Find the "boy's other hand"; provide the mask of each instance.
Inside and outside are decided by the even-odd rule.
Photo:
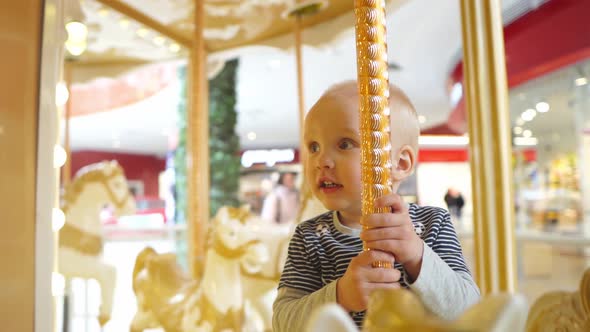
[[[412,281],[418,277],[421,267],[423,252],[423,241],[416,233],[408,211],[408,204],[397,194],[390,194],[381,197],[375,200],[375,207],[390,207],[392,212],[373,214],[362,217],[361,224],[368,229],[363,229],[360,236],[363,241],[365,241],[368,248],[379,250],[391,253],[395,256],[396,261],[403,265],[408,275]]]
[[[373,290],[382,288],[393,289],[400,287],[399,282],[401,275],[400,271],[392,268],[373,268],[372,263],[376,261],[389,261],[394,263],[394,258],[392,254],[377,250],[364,251],[352,259],[344,275],[337,281],[337,301],[345,310],[357,312],[366,310],[369,296]]]

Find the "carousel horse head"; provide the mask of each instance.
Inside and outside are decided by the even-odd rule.
[[[89,208],[102,207],[108,204],[114,207],[116,216],[135,214],[135,201],[131,194],[122,167],[115,161],[104,161],[98,163],[89,165],[82,168],[78,171],[70,184],[65,188],[63,198],[63,209],[65,214],[76,206],[88,206]]]
[[[582,278],[579,291],[573,292],[557,291],[548,293],[540,297],[531,308],[527,321],[526,332],[556,331],[590,331],[590,268],[585,271],[585,273]]]
[[[229,259],[240,259],[242,268],[250,273],[254,273],[260,270],[263,264],[268,261],[269,257],[268,251],[258,238],[256,230],[258,218],[251,213],[248,204],[238,208],[226,206],[220,208],[210,225],[208,249],[213,251],[220,256]]]
[[[404,331],[444,332],[475,331],[522,331],[525,324],[527,306],[523,296],[507,294],[491,295],[484,298],[455,321],[450,322],[433,317],[427,310],[415,294],[405,289],[395,290],[376,290],[371,295],[365,320],[362,331],[369,332]],[[328,305],[318,309],[312,316],[308,331],[313,332],[323,331],[328,332],[340,331],[345,332],[357,331],[355,324],[346,312],[339,306]]]
[[[64,188],[62,199],[62,209],[66,216],[66,224],[60,229],[59,246],[69,248],[85,255],[94,256],[100,255],[103,246],[102,227],[100,216],[101,209],[107,205],[114,207],[116,216],[135,214],[135,201],[131,195],[122,169],[116,161],[106,161],[89,165],[79,170],[71,183]]]

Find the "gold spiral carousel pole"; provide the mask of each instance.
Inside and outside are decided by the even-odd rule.
[[[390,142],[389,107],[388,99],[389,95],[385,17],[385,4],[383,0],[355,0],[357,65],[357,69],[359,92],[360,120],[361,152],[362,206],[362,215],[387,212],[388,208],[374,208],[375,199],[391,192],[391,181],[390,177],[391,167],[390,154],[391,146]],[[384,264],[391,268],[391,262],[376,262],[380,268]],[[363,244],[364,250],[369,250],[364,242]]]

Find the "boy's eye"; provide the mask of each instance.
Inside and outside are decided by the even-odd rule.
[[[317,142],[313,142],[309,144],[308,148],[311,153],[315,153],[315,152],[319,151],[319,144]]]
[[[343,139],[339,144],[339,148],[345,150],[351,149],[354,148],[355,145],[354,144],[351,140],[347,139]]]

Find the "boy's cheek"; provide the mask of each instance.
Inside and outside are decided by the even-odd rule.
[[[316,178],[315,173],[313,170],[312,165],[308,164],[306,164],[305,178],[307,185],[311,188],[313,188],[315,185],[315,180]]]

